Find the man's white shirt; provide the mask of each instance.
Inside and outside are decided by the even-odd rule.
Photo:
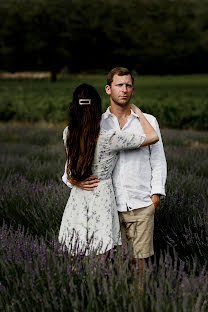
[[[159,141],[151,146],[145,146],[135,150],[129,150],[121,151],[117,162],[113,172],[113,183],[117,206],[118,211],[127,211],[127,206],[130,210],[149,206],[152,204],[151,195],[156,194],[165,195],[165,185],[167,174],[167,166],[159,126],[155,117],[148,114],[144,114],[147,119],[156,131],[159,137]],[[114,129],[120,131],[132,132],[144,134],[143,130],[138,117],[131,109],[131,115],[129,115],[126,123],[122,129],[120,128],[117,117],[111,113],[109,107],[102,116],[101,127],[107,130]],[[62,178],[63,182],[67,184],[67,186],[72,187],[72,186],[67,179],[66,169]]]

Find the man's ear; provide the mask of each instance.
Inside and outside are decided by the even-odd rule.
[[[109,95],[111,95],[111,89],[110,85],[106,85],[105,88],[106,93]]]

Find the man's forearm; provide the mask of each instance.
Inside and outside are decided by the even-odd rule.
[[[155,123],[154,127],[157,132],[160,139],[157,143],[151,146],[150,151],[150,162],[152,171],[151,188],[151,196],[155,194],[163,195],[164,196],[166,195],[165,190],[165,186],[167,174],[167,165],[164,150],[161,136],[159,126],[156,119],[155,118]]]

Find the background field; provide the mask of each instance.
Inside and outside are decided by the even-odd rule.
[[[49,312],[54,311],[63,312],[208,312],[208,206],[207,201],[208,159],[207,155],[208,145],[208,0],[195,1],[133,0],[124,1],[112,0],[60,0],[57,6],[57,0],[17,0],[13,1],[0,1],[0,142],[1,146],[0,165],[0,311],[11,312]],[[144,291],[138,292],[135,273],[128,269],[131,255],[124,262],[121,252],[112,253],[106,261],[99,260],[93,255],[89,258],[78,255],[73,257],[61,251],[57,238],[62,215],[70,191],[61,181],[65,160],[62,138],[62,131],[67,122],[68,106],[74,89],[79,83],[87,82],[95,86],[102,97],[103,112],[110,102],[104,91],[107,71],[116,66],[123,66],[133,70],[136,76],[135,93],[132,102],[140,107],[143,111],[155,115],[162,130],[168,165],[167,196],[156,210],[154,239],[155,256],[145,264]],[[138,76],[143,75],[177,75],[181,76]],[[35,72],[31,75],[24,76],[24,71]],[[43,79],[32,79],[41,75]]]
[[[132,102],[140,107],[143,111],[154,115],[158,120],[161,127],[187,129],[197,129],[204,130],[208,129],[208,75],[190,75],[188,76],[136,76],[135,85],[135,93]],[[52,83],[47,79],[37,80],[39,79],[0,79],[0,119],[4,121],[24,121],[35,122],[44,121],[57,123],[66,121],[68,110],[68,104],[70,103],[75,87],[81,83],[86,82],[95,86],[102,98],[103,106],[103,112],[109,104],[109,99],[105,93],[104,88],[106,82],[105,75],[73,75],[64,79],[60,78],[56,83]]]
[[[194,312],[206,312],[208,308],[207,294],[208,290],[208,207],[207,203],[208,161],[207,155],[208,143],[208,132],[165,129],[162,133],[168,164],[167,197],[156,210],[154,242],[156,255],[152,259],[152,263],[146,264],[144,293],[138,297],[135,276],[128,268],[128,261],[122,263],[120,254],[112,255],[112,259],[104,262],[96,260],[93,256],[89,259],[82,259],[79,255],[73,258],[61,252],[57,241],[57,237],[62,216],[70,191],[61,181],[65,160],[64,150],[62,142],[62,127],[15,126],[1,124],[0,129],[1,152],[0,157],[0,221],[0,309],[7,311],[113,311],[123,311]],[[11,86],[17,86],[17,82],[11,82]],[[141,92],[148,93],[143,86]],[[101,88],[103,81],[99,82]]]

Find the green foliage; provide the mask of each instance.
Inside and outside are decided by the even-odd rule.
[[[207,92],[208,79],[208,75],[195,75],[191,76],[142,76],[137,76],[135,83],[135,91],[132,102],[138,106],[145,112],[154,115],[158,120],[161,127],[175,128],[208,129],[208,114],[207,110],[208,100],[208,90]],[[35,122],[44,121],[56,123],[59,122],[67,122],[68,114],[68,107],[71,100],[74,89],[81,83],[85,82],[95,86],[102,98],[103,108],[104,112],[109,104],[109,99],[105,93],[104,88],[106,81],[104,76],[94,76],[78,75],[63,79],[58,80],[56,84],[52,84],[47,80],[24,79],[14,80],[1,80],[0,93],[1,93],[0,104],[0,119],[5,122],[10,120]]]
[[[208,24],[207,20],[208,10],[208,1],[182,0],[178,1],[164,0],[155,0],[151,1],[137,0],[121,1],[113,0],[59,0],[59,4],[54,0],[24,0],[6,1],[0,0],[0,18],[1,22],[0,35],[1,40],[0,47],[1,69],[6,69],[12,71],[27,69],[40,70],[50,70],[54,81],[60,68],[67,66],[71,72],[102,68],[109,69],[118,65],[124,65],[141,73],[156,74],[207,72],[207,40]]]

